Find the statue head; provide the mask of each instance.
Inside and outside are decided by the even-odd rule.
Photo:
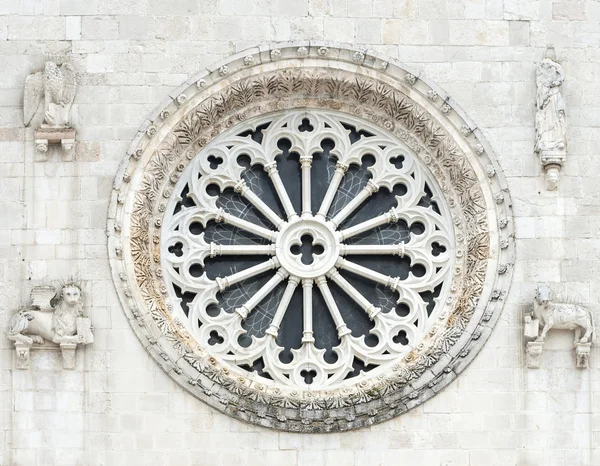
[[[549,58],[544,58],[539,65],[536,72],[536,79],[538,86],[542,86],[551,87],[560,85],[564,80],[564,73],[561,65]]]
[[[536,289],[535,299],[538,304],[540,305],[544,305],[548,303],[550,299],[550,291],[549,287],[545,286],[538,286]]]
[[[61,301],[70,306],[75,306],[81,303],[81,290],[77,285],[73,284],[67,284],[62,287],[61,294]]]
[[[549,165],[545,167],[546,171],[546,188],[549,190],[556,190],[560,176],[560,166],[556,165]]]
[[[57,69],[58,67],[56,63],[52,61],[46,61],[45,66],[45,71],[52,71]]]

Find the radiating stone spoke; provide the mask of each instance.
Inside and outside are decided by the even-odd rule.
[[[222,210],[221,209],[214,220],[218,222],[222,221],[246,231],[267,239],[273,241],[277,236],[277,232],[270,230],[243,219],[237,217]]]
[[[342,258],[339,258],[336,264],[336,266],[344,270],[346,270],[364,278],[380,283],[389,287],[393,289],[391,284],[395,283],[396,277],[391,277],[387,275],[382,274],[371,269],[360,265]]]
[[[405,255],[406,249],[406,245],[403,241],[399,243],[388,245],[341,245],[340,253],[342,256],[349,255],[396,255],[402,257]]]
[[[245,304],[234,310],[241,316],[242,320],[245,320],[251,311],[280,283],[286,278],[288,277],[289,273],[280,267],[276,274],[253,295]]]
[[[284,222],[284,220],[280,217],[263,201],[251,190],[248,187],[245,181],[241,180],[235,187],[235,191],[247,199],[251,203],[279,230]]]
[[[371,320],[382,310],[373,304],[366,298],[354,287],[334,268],[328,272],[327,277],[331,279],[335,283],[359,305],[365,311]]]
[[[241,271],[225,277],[218,277],[215,279],[220,291],[222,291],[238,282],[248,279],[280,266],[280,264],[277,258],[271,258],[271,259]]]
[[[293,275],[289,277],[287,285],[283,295],[274,315],[273,319],[269,327],[266,331],[266,333],[276,338],[278,336],[279,328],[288,308],[293,295],[296,288],[300,282],[300,278]]]
[[[341,211],[333,217],[330,221],[336,228],[349,216],[367,199],[374,193],[378,191],[379,187],[374,183],[370,179],[366,186],[359,192],[357,196],[352,199],[347,205],[343,207]]]
[[[395,209],[391,209],[391,210],[383,214],[377,216],[353,226],[338,232],[341,241],[342,241],[385,224],[388,223],[396,223],[399,219]]]
[[[272,181],[280,201],[288,218],[288,221],[298,217],[298,215],[295,211],[291,201],[279,174],[277,167],[276,162],[273,162],[263,167]]]
[[[317,218],[325,219],[338,189],[342,179],[344,175],[347,171],[349,167],[348,165],[337,161],[335,170],[331,181],[329,185],[320,207],[316,215]]]
[[[267,245],[222,245],[214,243],[210,243],[210,257],[213,257],[225,255],[275,255],[275,244]]]
[[[303,217],[309,216],[312,214],[311,201],[311,179],[312,155],[304,155],[300,157],[301,172],[302,184],[302,211],[301,213]]]
[[[338,334],[340,338],[351,333],[344,320],[334,299],[330,289],[324,276],[320,276],[315,280],[320,291],[326,303],[328,309],[334,321]]]
[[[302,343],[314,343],[315,340],[313,334],[313,316],[312,301],[313,279],[302,279],[303,295],[303,332]]]
[[[171,263],[181,263],[187,261],[191,263],[199,263],[203,266],[206,259],[224,255],[234,255],[238,256],[249,255],[275,255],[276,249],[274,244],[268,245],[222,245],[212,242],[208,244],[205,240],[205,233],[201,234],[189,241],[175,237],[170,243],[176,243],[178,240],[186,244],[185,248],[188,257],[184,258],[183,255],[178,259],[176,255]]]

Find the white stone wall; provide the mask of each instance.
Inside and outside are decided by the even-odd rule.
[[[0,465],[171,465],[176,466],[299,465],[483,465],[600,465],[600,355],[593,349],[590,370],[576,370],[570,333],[550,333],[540,370],[524,369],[521,313],[529,308],[537,282],[547,283],[566,301],[595,305],[599,302],[600,242],[600,58],[600,2],[592,0],[75,0],[0,0],[0,330],[3,336],[12,313],[26,303],[32,286],[76,276],[83,284],[85,304],[95,328],[96,342],[78,353],[76,371],[62,371],[59,353],[33,353],[30,371],[16,371],[11,342],[0,336]],[[109,197],[118,164],[144,117],[176,86],[207,65],[254,44],[302,39],[321,39],[365,45],[418,69],[449,92],[483,131],[495,149],[510,184],[516,216],[517,256],[514,281],[502,317],[485,347],[461,377],[433,399],[399,418],[366,430],[326,435],[300,435],[267,430],[241,423],[215,411],[184,392],[149,357],[128,325],[113,288],[107,256],[105,227]],[[33,131],[21,124],[24,77],[43,66],[45,55],[70,50],[80,81],[72,119],[78,130],[75,162],[63,163],[57,153],[46,163],[34,163]],[[533,154],[535,95],[534,71],[547,45],[553,45],[566,74],[564,89],[568,122],[568,158],[557,192],[545,191],[539,164]]]

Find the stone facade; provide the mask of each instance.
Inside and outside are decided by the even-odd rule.
[[[237,464],[296,465],[389,465],[403,462],[419,465],[600,465],[600,377],[597,347],[591,346],[588,369],[577,369],[571,331],[552,330],[545,338],[539,369],[526,369],[523,323],[540,283],[550,288],[555,302],[580,305],[594,313],[600,297],[596,286],[600,263],[597,141],[600,137],[600,37],[600,9],[596,1],[386,1],[314,0],[255,2],[220,0],[160,0],[111,1],[42,0],[38,1],[0,1],[0,180],[0,330],[6,335],[14,312],[27,304],[32,287],[50,284],[58,288],[69,276],[81,284],[84,310],[93,323],[94,343],[77,348],[75,370],[64,371],[60,350],[31,351],[29,371],[18,370],[12,341],[0,337],[0,465],[233,465]],[[501,297],[505,305],[492,334],[471,364],[435,397],[400,416],[374,426],[344,433],[304,434],[281,432],[242,423],[196,399],[168,377],[142,346],[133,331],[112,283],[106,225],[116,172],[139,128],[161,101],[176,102],[178,86],[211,65],[249,47],[280,41],[343,41],[401,62],[417,76],[441,86],[435,93],[449,96],[466,112],[493,149],[512,196],[516,250],[512,287]],[[23,87],[26,77],[60,54],[68,54],[79,81],[69,123],[78,130],[71,161],[64,161],[58,147],[49,146],[47,162],[36,162],[35,128],[23,126]],[[536,69],[551,45],[566,77],[561,89],[566,109],[566,158],[556,191],[546,191],[543,169],[535,152]]]

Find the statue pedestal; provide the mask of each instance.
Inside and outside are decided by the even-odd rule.
[[[576,349],[576,362],[578,368],[589,368],[589,357],[591,350],[591,343],[577,343],[575,347]]]
[[[555,190],[557,187],[560,175],[560,171],[566,160],[566,151],[563,149],[558,149],[556,150],[544,150],[540,153],[541,157],[541,162],[546,174],[546,190]]]
[[[63,367],[65,369],[75,369],[75,352],[77,345],[76,343],[61,343],[60,345],[61,353],[62,351]]]
[[[533,341],[527,343],[525,352],[526,358],[526,366],[529,368],[539,368],[541,363],[541,356],[543,349],[543,342],[539,341]]]
[[[36,158],[36,161],[40,162],[48,160],[48,151],[49,145],[55,145],[60,144],[62,151],[62,155],[63,161],[72,161],[73,159],[72,149],[75,142],[76,130],[71,127],[55,127],[43,124],[40,128],[35,131],[35,141],[38,154]]]

